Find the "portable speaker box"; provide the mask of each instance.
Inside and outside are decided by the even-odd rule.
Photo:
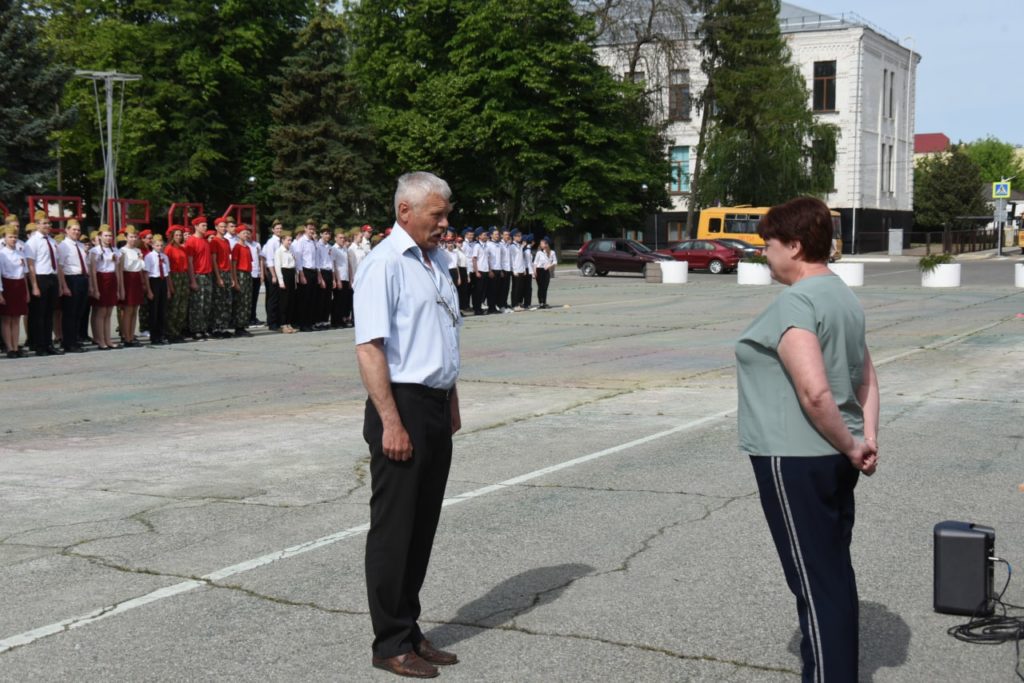
[[[975,616],[987,616],[993,614],[993,564],[995,533],[993,528],[960,521],[943,521],[934,526],[934,610],[941,613]]]

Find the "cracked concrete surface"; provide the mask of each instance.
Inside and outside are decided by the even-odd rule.
[[[148,392],[134,386],[132,373],[114,379],[96,356],[5,363],[0,387],[53,408],[25,411],[9,421],[0,452],[0,640],[67,619],[56,635],[0,653],[0,680],[391,680],[368,666],[369,642],[360,535],[215,580],[217,570],[363,524],[367,519],[368,459],[360,434],[363,400],[347,331],[139,350],[139,359],[166,358],[146,366]],[[423,627],[438,645],[458,650],[463,662],[442,674],[452,680],[618,680],[794,681],[800,665],[788,646],[796,623],[746,460],[735,451],[735,418],[728,417],[445,509],[424,594]],[[955,620],[930,611],[930,527],[942,519],[964,518],[995,525],[1007,556],[1024,545],[1017,485],[1022,444],[1016,379],[1024,354],[1016,312],[1024,308],[1022,293],[989,285],[938,293],[913,287],[869,286],[857,291],[867,310],[873,356],[897,358],[881,368],[884,401],[881,472],[859,486],[854,551],[862,599],[870,602],[862,647],[874,680],[1002,679],[1011,671],[1005,650],[962,647],[943,633]],[[465,431],[458,437],[448,495],[456,495],[684,424],[735,405],[731,340],[779,289],[737,289],[728,279],[697,276],[677,294],[627,278],[556,280],[554,293],[572,308],[466,322],[461,393]],[[188,359],[204,379],[181,381],[174,362]],[[125,605],[173,593],[125,612]],[[280,373],[266,373],[268,358],[277,359]]]

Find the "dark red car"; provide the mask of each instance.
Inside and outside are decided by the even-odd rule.
[[[673,257],[676,261],[687,261],[691,270],[707,270],[714,274],[726,273],[735,269],[743,255],[738,250],[715,240],[702,240],[697,239],[679,242],[657,252]]]

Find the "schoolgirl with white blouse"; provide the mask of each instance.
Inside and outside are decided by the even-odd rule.
[[[557,264],[557,260],[555,254],[550,248],[550,244],[547,237],[543,237],[541,241],[533,262],[537,284],[537,289],[539,308],[544,309],[551,308],[547,303],[547,292],[553,270]]]
[[[148,279],[145,275],[145,264],[139,245],[138,236],[131,225],[126,230],[126,244],[120,251],[120,257],[118,261],[118,270],[121,274],[118,293],[120,312],[119,326],[123,347],[141,347],[141,343],[134,339],[139,307],[148,297],[150,292]]]
[[[274,267],[279,291],[278,302],[279,311],[278,318],[281,323],[280,332],[288,334],[295,333],[296,329],[291,324],[294,317],[292,310],[294,304],[295,294],[296,260],[291,250],[293,240],[292,235],[283,234],[278,248],[274,256]]]
[[[3,243],[0,247],[0,330],[8,358],[26,357],[26,353],[19,348],[21,318],[28,313],[29,292],[26,282],[27,267],[18,248],[18,231],[17,224],[5,226]]]
[[[94,301],[91,314],[91,325],[93,340],[99,350],[109,350],[119,348],[111,343],[110,324],[113,307],[117,304],[118,294],[120,289],[119,250],[113,246],[113,236],[111,228],[104,224],[99,229],[99,244],[89,250],[89,264],[91,283]]]

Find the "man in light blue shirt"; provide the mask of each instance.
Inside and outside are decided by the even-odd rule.
[[[418,172],[400,176],[395,197],[396,222],[390,234],[359,264],[354,285],[355,341],[360,372],[368,394],[363,432],[371,453],[371,523],[366,545],[365,566],[369,607],[374,633],[372,665],[402,676],[431,677],[438,675],[436,665],[456,664],[457,656],[434,648],[419,629],[419,592],[425,577],[451,462],[452,436],[461,426],[456,384],[459,370],[459,329],[462,324],[457,292],[448,272],[447,260],[437,247],[448,225],[451,191],[446,182],[431,173]]]

